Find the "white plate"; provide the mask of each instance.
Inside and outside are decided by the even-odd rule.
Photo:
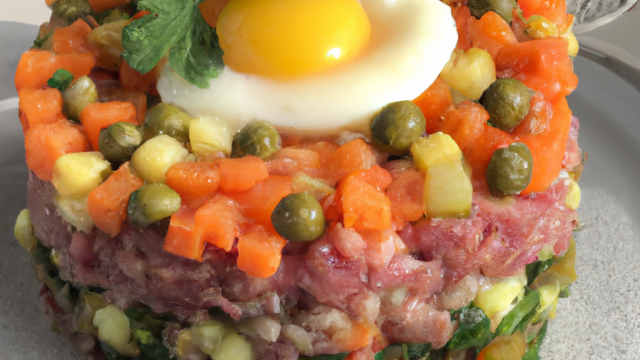
[[[583,199],[579,212],[585,228],[576,235],[578,256],[577,263],[578,281],[572,286],[571,297],[560,301],[557,318],[553,320],[541,354],[545,360],[640,359],[640,239],[638,221],[640,217],[640,117],[640,88],[635,88],[605,68],[579,56],[575,61],[575,70],[580,79],[580,85],[569,101],[574,113],[581,119],[580,144],[589,156],[581,183]],[[0,55],[0,215],[0,360],[47,359],[68,360],[77,358],[66,341],[50,330],[50,322],[37,305],[37,296],[40,286],[34,278],[28,255],[13,237],[12,231],[15,218],[20,210],[26,207],[26,171],[23,152],[23,136],[18,119],[13,76],[20,54],[28,48],[36,33],[36,27],[12,23],[0,23],[0,44],[3,49]]]

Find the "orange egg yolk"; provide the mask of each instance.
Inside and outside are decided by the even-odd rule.
[[[358,0],[232,0],[221,14],[217,22],[217,31],[224,54],[223,60],[228,67],[238,72],[271,77],[294,77],[312,74],[324,71],[353,59],[366,47],[370,39],[371,29],[368,17]]]

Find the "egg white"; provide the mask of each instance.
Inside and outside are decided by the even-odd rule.
[[[163,70],[157,87],[163,101],[178,106],[194,116],[215,116],[225,120],[232,131],[237,131],[252,120],[266,120],[283,131],[291,130],[304,133],[329,133],[344,129],[365,130],[374,115],[385,105],[391,102],[416,98],[433,82],[449,59],[457,41],[457,31],[448,6],[437,0],[360,0],[371,22],[371,40],[364,53],[352,61],[341,66],[322,73],[286,81],[239,73],[225,66],[221,76],[211,80],[209,89],[201,89],[188,83],[167,65]]]

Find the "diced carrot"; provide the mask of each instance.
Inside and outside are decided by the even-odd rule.
[[[518,126],[512,130],[511,134],[514,136],[539,134],[546,130],[549,126],[550,119],[553,112],[551,103],[546,99],[542,93],[536,92],[531,98],[531,100],[529,112]]]
[[[54,88],[32,89],[34,88],[25,88],[18,91],[19,99],[19,109],[20,117],[25,133],[32,125],[52,123],[64,117],[62,110],[64,101],[59,90]]]
[[[287,147],[280,150],[273,154],[270,159],[266,163],[269,174],[273,175],[292,176],[301,171],[308,169],[317,169],[321,166],[319,153],[311,150]]]
[[[136,20],[145,16],[151,14],[151,12],[147,10],[140,10],[142,11],[138,11],[132,18],[132,20]]]
[[[362,237],[366,245],[365,252],[365,259],[369,268],[374,270],[379,271],[387,267],[395,253],[395,238],[399,238],[398,234],[392,230],[359,230],[358,232]]]
[[[121,87],[117,83],[111,82],[107,82],[103,84],[96,83],[99,97],[99,102],[128,102],[134,105],[138,121],[140,124],[144,124],[147,107],[147,95],[140,91],[132,90],[128,90]]]
[[[204,240],[196,236],[194,231],[195,225],[195,217],[196,209],[183,205],[180,210],[171,216],[169,228],[164,241],[163,249],[168,252],[179,256],[199,261],[202,261],[205,244]]]
[[[440,114],[444,111],[453,107],[454,105],[449,86],[445,81],[439,77],[417,98],[412,101],[422,110],[426,120],[426,133],[434,133],[440,124],[441,123]]]
[[[341,146],[332,154],[322,168],[322,174],[321,178],[327,182],[330,186],[334,186],[342,178],[357,170],[367,169],[377,164],[377,158],[375,153],[370,146],[365,143],[362,139],[356,139]]]
[[[238,234],[238,226],[236,206],[232,200],[222,195],[216,195],[201,206],[197,211],[195,215],[195,233],[197,237],[226,251],[230,251]]]
[[[61,156],[68,153],[82,152],[88,150],[88,140],[81,126],[72,124],[65,119],[60,119],[48,124],[42,124],[31,126],[25,134],[25,149],[27,166],[41,179],[47,181],[51,180],[54,165],[56,160]]]
[[[277,235],[268,232],[261,228],[255,230],[247,233],[240,236],[238,242],[238,253],[237,264],[238,268],[251,276],[261,278],[266,278],[274,274],[278,269],[280,265],[282,257],[282,250],[287,243],[287,241]]]
[[[55,54],[66,54],[93,53],[97,60],[97,49],[91,44],[87,43],[87,36],[92,30],[90,26],[83,19],[79,19],[69,26],[56,28],[53,35],[53,40],[52,49]]]
[[[558,176],[562,168],[562,164],[571,125],[571,111],[565,98],[563,98],[553,104],[553,115],[551,119],[547,130],[537,135],[532,135],[522,136],[520,140],[528,146],[531,152],[533,160],[533,173],[531,181],[529,185],[522,193],[540,192],[546,189]]]
[[[225,158],[221,159],[217,162],[220,172],[220,182],[219,186],[221,191],[226,193],[239,192],[244,191],[252,187],[257,183],[261,182],[269,177],[268,169],[264,161],[257,157],[253,156],[246,156],[242,158],[230,159]]]
[[[90,73],[96,62],[90,53],[72,54],[64,54],[56,55],[49,51],[35,50],[29,50],[22,55],[16,71],[15,80],[15,85],[17,90],[29,87],[32,88],[39,88],[46,85],[48,81],[58,69],[65,69],[74,75],[74,80]]]
[[[340,336],[334,336],[333,340],[345,351],[352,351],[369,346],[372,342],[373,338],[379,331],[375,326],[364,323],[352,322],[351,327],[348,331],[350,333],[341,333]]]
[[[342,208],[343,212],[343,222],[345,227],[361,230],[383,230],[391,228],[391,205],[389,199],[383,191],[392,183],[391,178],[387,171],[377,166],[369,170],[361,170],[355,171],[341,181],[338,190],[341,195]],[[379,186],[383,184],[387,186]]]
[[[137,125],[139,125],[136,115],[135,107],[131,103],[125,102],[110,102],[106,103],[93,103],[86,106],[81,113],[79,117],[81,123],[83,124],[88,135],[92,146],[95,151],[99,150],[98,142],[100,131],[104,128],[118,122],[128,122]]]
[[[268,229],[273,229],[271,222],[271,214],[281,199],[292,193],[292,180],[290,177],[271,175],[265,180],[258,183],[246,191],[228,194],[230,197],[237,202],[243,215],[252,220],[256,223],[264,226]]]
[[[321,164],[323,164],[327,162],[332,154],[340,147],[338,145],[332,142],[326,141],[313,141],[311,142],[307,142],[301,145],[302,149],[314,151],[314,152],[318,153]]]
[[[505,147],[514,142],[513,138],[507,132],[492,127],[487,124],[484,124],[482,134],[473,142],[467,146],[463,152],[466,160],[472,168],[472,176],[475,181],[484,184],[486,184],[485,172],[494,151],[501,147]]]
[[[389,187],[386,192],[391,204],[391,213],[402,220],[403,222],[416,221],[420,219],[424,212],[423,192],[424,182],[424,176],[414,169],[408,169],[401,172],[399,176],[395,179]]]
[[[461,50],[466,51],[472,47],[470,38],[469,34],[468,23],[471,16],[470,11],[468,7],[463,5],[453,9],[453,15],[457,30],[458,34],[458,41],[456,47],[457,50]]]
[[[89,193],[87,200],[87,207],[89,215],[94,222],[97,228],[114,238],[121,231],[123,222],[126,220],[128,202],[131,194],[145,183],[139,176],[131,173],[129,163],[127,162],[123,164],[101,184]]]
[[[129,0],[89,0],[89,4],[92,9],[97,13],[99,13],[109,9],[115,8],[122,5],[129,3]]]
[[[528,18],[533,15],[538,15],[543,16],[552,22],[562,27],[568,22],[566,0],[519,0],[518,4],[525,18]]]
[[[489,114],[481,105],[468,101],[464,101],[454,108],[445,111],[441,114],[442,124],[439,130],[446,134],[450,135],[457,143],[461,150],[464,150],[467,146],[475,141],[482,134],[485,124],[489,119]]]
[[[480,20],[476,20],[473,16],[469,18],[469,34],[472,42],[472,46],[487,51],[494,60],[503,45],[517,43],[517,40],[509,24],[499,15],[493,11],[489,11],[482,16]]]
[[[166,184],[179,194],[184,202],[191,203],[195,201],[202,200],[207,196],[212,194],[217,190],[220,180],[220,173],[216,164],[212,162],[180,162],[173,165],[166,174]]]
[[[499,78],[514,78],[520,80],[532,90],[542,92],[552,103],[569,94],[577,87],[578,80],[573,71],[573,64],[568,54],[568,48],[565,39],[548,37],[532,41],[505,45],[495,59],[497,74]]]
[[[162,70],[167,61],[164,59],[159,62],[152,70],[145,74],[141,74],[131,67],[126,61],[122,60],[120,64],[119,77],[121,85],[124,89],[142,91],[140,92],[148,93],[152,95],[159,96],[156,86]]]
[[[211,28],[216,28],[217,20],[220,15],[222,11],[231,0],[206,0],[199,5],[199,8],[205,20]]]
[[[46,0],[46,4],[47,6],[51,6],[55,1],[58,1],[56,0]]]

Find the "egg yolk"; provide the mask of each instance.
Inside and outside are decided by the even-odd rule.
[[[223,59],[226,65],[235,71],[269,77],[293,77],[317,73],[347,62],[357,56],[369,43],[371,28],[367,15],[358,0],[232,0],[217,20],[217,31],[224,54]]]

